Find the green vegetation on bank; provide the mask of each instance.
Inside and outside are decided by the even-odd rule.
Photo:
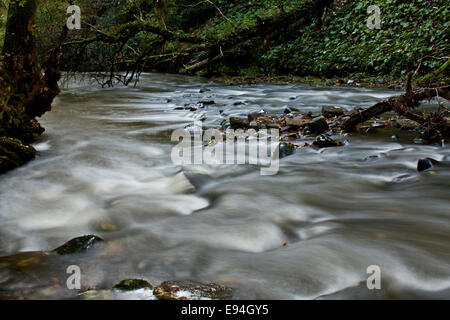
[[[276,26],[227,49],[223,57],[198,70],[196,65],[221,53],[211,46],[204,50],[197,49],[197,44],[175,40],[146,30],[135,34],[123,43],[108,43],[97,41],[83,45],[66,46],[64,53],[64,69],[76,71],[92,71],[109,70],[112,64],[116,70],[125,70],[137,63],[141,64],[139,70],[152,70],[205,75],[267,77],[288,76],[331,78],[335,77],[401,79],[410,71],[415,71],[420,64],[418,78],[439,69],[449,59],[450,6],[447,0],[415,0],[406,2],[398,0],[337,0],[313,17],[310,22],[302,23],[308,17],[300,16],[287,24],[280,23],[277,18],[303,8],[310,0],[122,0],[77,0],[72,2],[82,8],[82,30],[70,31],[70,41],[80,41],[101,33],[114,35],[126,24],[144,21],[151,26],[174,33],[178,32],[204,39],[206,43],[223,43],[259,27],[262,21],[275,22]],[[55,42],[67,18],[66,9],[70,1],[42,0],[36,23],[37,27],[36,36],[39,60],[42,61]],[[372,4],[381,8],[381,29],[369,29],[366,22],[371,14],[366,10]],[[0,36],[6,19],[4,6],[0,11]]]
[[[437,0],[433,1],[419,0],[405,2],[392,0],[380,1],[351,1],[334,14],[326,14],[322,27],[319,32],[314,26],[310,26],[298,32],[298,36],[294,40],[277,45],[269,52],[263,56],[261,65],[264,71],[273,73],[286,72],[301,75],[332,76],[353,73],[357,76],[378,75],[395,77],[416,69],[423,58],[423,72],[430,71],[443,63],[443,59],[450,54],[449,49],[449,37],[450,16],[449,3],[445,0]],[[377,4],[381,9],[381,30],[369,29],[366,24],[368,15],[366,11],[371,4]]]

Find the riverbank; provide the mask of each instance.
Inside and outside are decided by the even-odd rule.
[[[404,83],[403,79],[397,80],[389,79],[387,80],[380,77],[366,78],[360,79],[351,77],[345,78],[331,78],[327,79],[311,76],[307,77],[288,75],[260,76],[229,76],[224,75],[220,76],[213,76],[208,78],[211,80],[221,82],[227,84],[236,84],[240,85],[257,84],[296,84],[317,85],[331,87],[350,87],[373,88],[384,88],[389,89],[404,90]]]

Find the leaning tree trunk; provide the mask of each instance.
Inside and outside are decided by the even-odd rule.
[[[67,30],[65,26],[58,44],[52,52],[44,66],[46,75],[41,74],[41,69],[37,60],[36,49],[34,41],[35,21],[39,0],[10,0],[9,3],[7,23],[3,49],[0,59],[0,173],[5,172],[34,158],[36,152],[33,148],[25,144],[32,141],[36,135],[40,135],[44,131],[35,118],[42,115],[51,109],[51,104],[54,98],[59,92],[58,81],[60,77],[59,64],[61,56],[61,47],[67,34]]]
[[[41,78],[35,50],[33,32],[37,7],[37,0],[9,0],[9,6],[4,45],[2,52],[1,69],[0,74],[2,85],[2,92],[3,98],[1,102],[2,114],[1,135],[11,136],[26,141],[31,140],[35,133],[40,133],[41,129],[36,124],[32,123],[32,118],[28,117],[25,110],[38,94],[40,85]]]

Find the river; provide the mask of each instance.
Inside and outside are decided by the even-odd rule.
[[[82,267],[84,287],[109,288],[123,278],[144,278],[154,284],[169,279],[187,279],[204,283],[213,282],[232,287],[234,299],[450,298],[450,172],[447,166],[435,166],[432,171],[418,172],[416,167],[418,159],[429,157],[439,161],[450,159],[449,147],[414,144],[407,133],[399,132],[400,140],[392,140],[389,134],[351,135],[343,148],[302,149],[280,160],[279,174],[263,177],[257,167],[249,165],[176,165],[171,160],[171,133],[202,118],[204,127],[219,127],[223,120],[231,116],[245,116],[250,112],[282,113],[288,105],[304,111],[319,112],[322,105],[335,105],[350,109],[369,106],[382,99],[400,93],[389,89],[325,87],[291,84],[228,85],[185,76],[156,74],[144,74],[136,87],[99,88],[94,85],[72,84],[57,97],[52,110],[39,120],[47,131],[34,145],[39,152],[38,158],[27,165],[0,177],[0,257],[31,251],[50,250],[75,237],[86,234],[96,234],[110,244],[106,253],[70,258]],[[54,273],[64,274],[67,258],[55,259],[33,267],[39,276],[23,279],[20,275],[0,272],[0,293],[8,295],[22,287],[42,286],[41,278],[51,278]],[[381,274],[381,290],[369,290],[366,285],[367,268],[372,265],[380,266]],[[178,110],[186,104],[195,104],[204,99],[216,101],[196,111]],[[436,102],[430,102],[422,108],[436,108]],[[63,298],[56,293],[51,298]]]

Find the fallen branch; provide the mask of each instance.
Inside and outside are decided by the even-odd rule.
[[[425,116],[410,110],[420,104],[420,101],[438,96],[450,100],[450,85],[434,88],[427,88],[411,91],[409,84],[411,80],[408,76],[407,91],[404,95],[392,97],[377,103],[371,107],[361,111],[354,112],[341,126],[342,130],[350,132],[355,130],[357,125],[386,112],[394,111],[399,115],[405,117],[418,123],[424,128],[427,133],[427,141],[434,142],[441,138],[448,138],[449,131],[449,126],[447,120],[439,113],[435,113]]]
[[[419,89],[402,95],[389,98],[378,103],[364,110],[353,113],[341,126],[344,131],[354,131],[357,125],[386,112],[394,111],[422,124],[427,120],[418,114],[407,110],[407,108],[418,106],[422,100],[429,99],[438,96],[442,97],[450,101],[450,86],[442,86],[444,87]]]

